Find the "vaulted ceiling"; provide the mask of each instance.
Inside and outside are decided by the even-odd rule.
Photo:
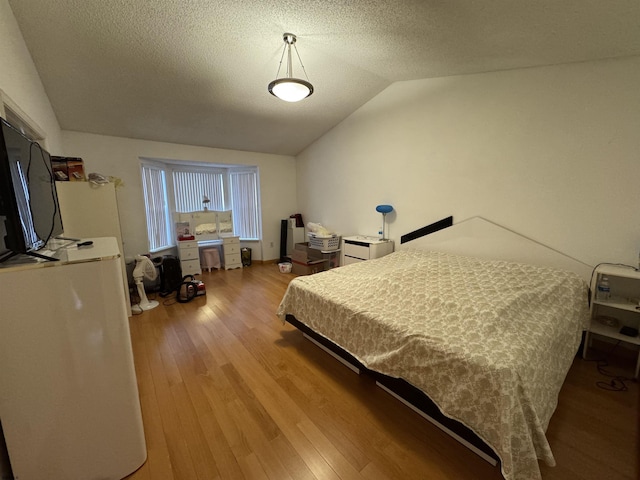
[[[640,55],[640,2],[636,0],[483,0],[271,0],[9,0],[61,127],[66,130],[240,150],[296,155],[391,83],[396,81]],[[285,31],[297,35],[298,52],[316,92],[299,103],[286,103],[267,93],[267,84],[275,78],[281,57]],[[305,79],[304,74],[294,62],[294,75]]]

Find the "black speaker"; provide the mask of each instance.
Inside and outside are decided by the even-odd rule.
[[[160,296],[166,296],[178,290],[183,280],[180,261],[177,257],[169,255],[165,255],[161,258],[160,275]]]
[[[286,261],[287,257],[287,236],[289,219],[282,219],[281,222],[281,227],[280,250],[280,262]]]

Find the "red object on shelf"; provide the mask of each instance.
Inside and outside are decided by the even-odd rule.
[[[184,241],[195,240],[195,236],[193,235],[180,235],[178,238],[179,241]]]
[[[296,222],[296,227],[304,227],[304,224],[302,219],[302,215],[298,213],[299,214],[294,214],[290,215],[290,218],[295,218]]]

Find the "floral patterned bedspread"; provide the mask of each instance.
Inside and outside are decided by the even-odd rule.
[[[541,479],[538,458],[550,465],[556,464],[544,432],[556,407],[559,392],[580,343],[582,331],[588,319],[587,285],[576,273],[510,262],[485,260],[437,252],[402,250],[380,258],[292,279],[276,313],[283,319],[289,314],[349,352],[368,368],[386,375],[404,379],[428,394],[444,414],[466,425],[479,435],[500,457],[502,473],[506,480]]]

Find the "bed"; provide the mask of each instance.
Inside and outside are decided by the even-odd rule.
[[[579,346],[588,317],[587,282],[592,268],[578,261],[481,218],[475,217],[399,247],[397,251],[384,257],[294,279],[290,283],[276,314],[293,324],[354,370],[373,374],[381,387],[421,412],[493,464],[498,460],[505,480],[540,479],[538,458],[553,466],[555,462],[545,432],[557,404],[558,394]]]

